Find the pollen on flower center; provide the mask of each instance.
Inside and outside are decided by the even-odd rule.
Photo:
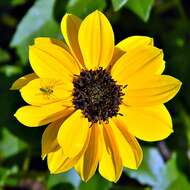
[[[109,72],[101,68],[100,68],[96,70],[82,70],[79,76],[75,76],[73,80],[74,87],[73,94],[73,103],[76,109],[81,109],[85,117],[88,118],[89,122],[95,123],[99,121],[108,121],[108,119],[119,114],[119,106],[121,102],[122,98],[124,94],[122,91],[122,86],[115,83],[117,82],[113,80]]]

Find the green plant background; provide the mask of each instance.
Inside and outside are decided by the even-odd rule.
[[[0,0],[0,189],[3,190],[71,190],[190,190],[190,85],[190,0],[67,0]],[[154,38],[156,46],[165,50],[166,69],[165,73],[174,76],[182,81],[183,85],[180,92],[173,100],[166,104],[172,116],[175,132],[163,142],[148,143],[140,142],[143,147],[144,153],[144,160],[138,171],[124,169],[121,179],[115,184],[107,181],[97,174],[87,183],[83,183],[74,171],[58,175],[50,175],[46,165],[46,161],[42,161],[40,157],[40,143],[41,137],[44,127],[38,128],[28,128],[20,124],[13,116],[14,112],[21,106],[25,104],[20,96],[19,92],[11,91],[9,89],[13,81],[19,77],[32,71],[28,62],[28,46],[33,43],[33,38],[41,36],[48,36],[62,39],[59,24],[62,17],[67,11],[83,18],[95,9],[103,10],[113,26],[117,42],[131,35],[146,35]]]

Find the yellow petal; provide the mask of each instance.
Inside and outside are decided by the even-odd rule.
[[[81,53],[81,52],[78,41],[78,33],[81,22],[81,19],[74,15],[70,14],[64,14],[66,15],[62,18],[61,25],[62,34],[63,34],[65,40],[69,47],[71,52],[76,59],[79,63],[83,64],[83,59]]]
[[[106,68],[109,64],[111,60],[113,54],[114,48],[114,36],[112,28],[109,22],[105,16],[99,11],[94,11],[94,12],[87,16],[82,23],[79,30],[79,43],[83,57],[85,65],[87,69],[96,69],[100,67]]]
[[[116,45],[116,47],[126,52],[132,49],[133,49],[144,46],[153,46],[153,38],[152,38],[145,36],[132,36],[130,37],[129,37],[123,40]]]
[[[48,157],[47,161],[48,163],[48,167],[50,171],[51,174],[56,174],[68,171],[69,170],[75,165],[78,159],[74,158],[69,158],[63,153],[63,149],[61,148],[59,149],[55,152],[53,152],[49,153],[47,157]]]
[[[51,44],[59,46],[62,48],[63,48],[67,51],[69,52],[69,49],[67,45],[62,41],[57,39],[45,37],[37,37],[39,38],[35,38],[35,45],[44,47],[45,46]]]
[[[110,126],[109,124],[104,124],[102,129],[103,131],[103,135],[104,139],[102,147],[103,147],[103,150],[101,158],[99,164],[99,171],[101,175],[105,178],[110,181],[117,182],[117,181],[120,177],[122,172],[122,167],[123,169],[122,161],[119,152],[118,147],[116,143],[116,139],[115,139],[113,131]]]
[[[143,157],[143,153],[142,150],[135,137],[130,134],[127,129],[123,122],[122,122],[116,118],[112,120],[114,121],[110,121],[110,125],[112,129],[117,142],[121,158],[124,166],[133,169],[137,169],[139,166],[141,162]]]
[[[56,103],[52,104],[49,104],[41,107],[31,106],[25,106],[18,109],[14,116],[24,125],[28,126],[29,127],[36,127],[44,125],[57,120],[72,113],[73,112],[73,108],[66,107]]]
[[[65,120],[59,130],[58,135],[58,141],[59,145],[63,148],[64,154],[68,156],[69,157],[74,157],[81,151],[85,144],[89,131],[89,126],[90,124],[86,118],[82,115],[81,110],[77,110],[69,117]]]
[[[57,137],[58,131],[61,125],[64,120],[62,119],[55,121],[48,125],[48,126],[45,130],[42,136],[42,142],[41,140],[42,148],[42,158],[44,159],[45,157],[48,153],[58,151],[56,150],[60,149],[60,147],[57,141]]]
[[[117,60],[113,67],[111,71],[111,74],[116,81],[121,84],[124,85],[137,82],[142,81],[146,79],[154,74],[160,74],[163,70],[165,62],[164,62],[163,58],[163,54],[162,50],[159,49],[151,46],[145,46],[147,47],[137,48],[133,49],[124,54],[121,58]]]
[[[162,75],[154,75],[148,80],[143,82],[141,81],[138,83],[128,85],[125,89],[125,94],[123,102],[127,105],[140,106],[151,106],[160,104],[165,103],[174,97],[180,89],[181,83],[180,81],[170,76]]]
[[[167,137],[173,132],[172,127],[172,121],[169,113],[165,107],[164,105],[155,106],[149,107],[143,107],[123,106],[124,105],[120,106],[120,113],[124,114],[122,115],[124,116],[118,116],[118,117],[125,125],[131,134],[142,140],[149,141],[157,141],[165,139]]]
[[[38,78],[40,79],[35,79],[31,81],[25,86],[20,90],[22,96],[25,101],[29,104],[37,106],[43,105],[59,101],[64,100],[68,101],[72,99],[72,87],[73,89],[72,83],[65,84],[63,81],[51,79],[46,79]]]
[[[65,46],[63,49],[64,44],[63,42],[56,40],[56,41],[50,38],[49,37],[49,41],[48,38],[42,39],[44,38],[37,38],[35,41],[35,45],[33,46],[37,48],[42,51],[43,51],[48,54],[55,58],[58,62],[64,66],[71,74],[78,74],[80,73],[80,69],[78,64],[74,59],[70,53],[69,53],[67,48]]]
[[[55,49],[61,47],[57,46],[55,48],[51,48],[48,50],[52,52],[50,53],[40,47],[36,46],[38,45],[34,45],[30,47],[29,52],[29,57],[30,63],[34,71],[39,77],[44,78],[51,78],[49,77],[58,78],[68,82],[72,82],[73,78],[73,73],[78,69],[74,69],[75,67],[75,62],[74,60],[69,53],[65,51],[65,55],[64,53],[58,53],[59,51]],[[70,67],[67,65],[70,65],[73,70],[73,72],[71,71],[72,69],[67,69]],[[61,63],[60,57],[61,58],[64,58]],[[58,56],[58,55],[60,55],[59,59]],[[62,48],[63,51],[62,52],[65,50]],[[49,46],[46,47],[49,48]]]
[[[15,81],[12,85],[10,89],[13,90],[18,90],[22,88],[24,86],[29,82],[34,79],[38,78],[36,74],[34,73],[30,73],[32,74],[28,74],[24,76],[23,76]]]
[[[114,49],[114,54],[112,59],[112,63],[113,63],[118,59],[125,53],[131,50],[136,48],[140,48],[144,46],[153,46],[153,38],[148,37],[144,36],[132,36],[130,37],[129,37],[123,40],[116,45]]]
[[[48,154],[48,165],[49,169],[52,174],[56,174],[64,172],[70,169],[76,165],[79,160],[80,160],[86,149],[89,143],[90,137],[90,131],[88,134],[84,145],[80,152],[74,157],[68,157],[68,155],[66,155],[63,148],[60,148],[58,151],[54,152]]]
[[[86,182],[95,174],[98,165],[100,153],[99,138],[100,134],[99,127],[101,127],[97,124],[95,124],[90,128],[91,132],[89,143],[85,152],[79,161],[76,167],[77,170],[80,175],[82,180]]]

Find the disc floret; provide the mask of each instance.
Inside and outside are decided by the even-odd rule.
[[[119,114],[119,105],[121,104],[122,98],[124,94],[122,91],[122,86],[115,83],[117,82],[113,80],[109,72],[103,69],[103,68],[99,68],[96,70],[82,70],[79,76],[75,76],[73,82],[74,86],[73,95],[73,103],[76,109],[81,109],[83,114],[89,121],[90,122],[94,123],[104,121],[108,121],[108,119]]]

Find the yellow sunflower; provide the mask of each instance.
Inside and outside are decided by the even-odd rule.
[[[35,39],[35,43],[29,49],[29,60],[34,73],[25,76],[19,79],[12,85],[12,89],[19,89],[23,98],[29,105],[19,108],[14,116],[23,124],[30,127],[35,127],[49,124],[42,136],[42,158],[47,157],[48,166],[51,173],[57,173],[64,172],[74,167],[84,181],[88,181],[94,174],[98,168],[101,175],[108,180],[116,182],[121,175],[123,167],[134,169],[138,168],[143,158],[143,154],[136,138],[146,141],[156,141],[161,140],[167,137],[173,132],[172,127],[172,121],[169,113],[163,104],[173,98],[179,90],[181,85],[180,81],[170,76],[165,75],[161,75],[165,67],[162,50],[154,47],[152,38],[141,36],[134,36],[127,38],[119,43],[115,47],[113,30],[107,18],[100,11],[94,11],[83,20],[71,14],[66,14],[63,18],[61,24],[61,28],[66,44],[64,42],[48,38],[39,38]]]

